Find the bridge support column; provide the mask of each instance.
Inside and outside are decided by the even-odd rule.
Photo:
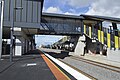
[[[16,41],[15,50],[15,56],[20,56],[26,52],[26,42],[25,38],[21,37],[16,37]]]
[[[25,45],[26,49],[25,47],[25,52],[26,54],[29,50],[29,45],[28,44],[29,42],[26,38]]]
[[[35,45],[34,41],[29,41],[29,42],[28,46],[29,50],[34,50],[35,49]]]
[[[29,40],[27,43],[27,51],[30,51],[31,49],[31,42]]]
[[[34,50],[35,49],[35,45],[34,41],[31,41],[31,50]]]
[[[84,54],[84,47],[87,45],[85,43],[86,39],[85,35],[81,36],[80,36],[78,40],[78,42],[75,49],[75,55],[79,55],[79,56]]]

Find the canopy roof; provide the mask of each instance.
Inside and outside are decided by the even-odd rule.
[[[120,23],[120,18],[110,17],[103,16],[93,15],[89,15],[88,15],[83,14],[79,16],[83,16],[85,19],[89,19],[102,21],[107,21],[116,23]]]

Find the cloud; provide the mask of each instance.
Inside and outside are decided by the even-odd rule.
[[[44,8],[43,12],[54,13],[62,13],[62,12],[59,7],[50,7],[46,9],[44,7],[43,10]]]
[[[69,15],[76,15],[78,16],[83,13],[76,13],[70,12],[66,12],[62,14]]]
[[[85,14],[96,15],[107,16],[116,17],[120,18],[120,3],[119,5],[120,1],[120,0],[98,0],[95,2],[93,2],[89,8],[88,12]]]
[[[44,6],[43,8],[43,12],[52,13],[64,14],[69,15],[79,15],[79,13],[77,13],[74,9],[70,9],[66,12],[64,12],[58,7],[50,7],[46,9],[45,8]]]
[[[56,0],[56,5],[52,6],[52,5],[50,6],[45,9],[46,8],[43,8],[43,12],[54,13],[64,14],[69,15],[80,15],[82,12],[82,14],[97,15],[105,16],[118,17],[119,19],[120,15],[120,0],[114,0],[116,1],[112,0],[63,0],[65,1],[58,0],[57,2]]]
[[[76,9],[71,9],[71,7],[68,11],[63,13],[63,14],[70,15],[78,15],[75,10]]]
[[[67,4],[73,7],[78,8],[89,6],[92,2],[97,1],[95,0],[65,0],[66,4]]]
[[[74,15],[74,13],[66,12],[63,14],[70,15]]]
[[[67,11],[66,12],[62,11],[59,7],[50,7],[46,9],[45,8],[44,6],[43,8],[43,12],[52,13],[64,14],[69,15],[80,15],[81,13],[76,12],[75,9],[71,9],[71,8]]]

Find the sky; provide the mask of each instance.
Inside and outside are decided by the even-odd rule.
[[[65,36],[61,36],[49,35],[37,35],[35,36],[36,40],[37,46],[46,45],[51,45],[64,37]]]
[[[120,15],[120,0],[44,0],[44,3],[43,12],[55,13],[66,14],[71,14],[76,15],[85,14],[96,15],[109,16],[114,17],[118,17],[119,19]]]
[[[82,14],[95,15],[104,16],[115,17],[120,18],[120,0],[44,0],[43,12],[54,13],[62,14],[71,15],[78,15]],[[60,35],[59,37],[55,36],[50,36],[46,38],[51,40],[47,42],[48,41],[44,41],[41,43],[42,40],[45,39],[45,36],[40,36],[42,37],[37,37],[36,39],[40,40],[36,43],[40,44],[47,43],[51,43],[59,39],[61,39]]]

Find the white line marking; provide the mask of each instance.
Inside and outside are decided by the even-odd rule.
[[[74,69],[70,67],[62,62],[56,59],[48,54],[44,53],[44,54],[57,64],[65,70],[74,77],[78,80],[93,80],[84,75],[80,73]]]
[[[27,64],[27,66],[36,66],[38,64],[34,63],[31,63]]]

